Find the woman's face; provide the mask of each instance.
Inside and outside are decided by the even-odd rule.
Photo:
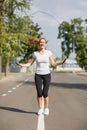
[[[45,49],[47,45],[46,40],[45,39],[41,39],[40,42],[40,49]]]

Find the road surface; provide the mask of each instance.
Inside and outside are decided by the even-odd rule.
[[[71,73],[64,73],[52,72],[52,79],[49,91],[49,106],[50,112],[49,116],[43,116],[45,115],[39,116],[37,114],[38,109],[37,102],[36,96],[37,98],[36,91],[34,81],[34,74],[27,74],[29,73],[15,75],[15,76],[4,79],[0,81],[0,130],[87,130],[87,77],[85,76],[79,76],[75,74]]]

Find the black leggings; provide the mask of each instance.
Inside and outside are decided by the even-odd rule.
[[[38,98],[39,97],[43,97],[42,96],[46,98],[47,96],[48,98],[48,92],[51,79],[51,74],[42,75],[36,74],[35,75],[35,82],[37,93]]]

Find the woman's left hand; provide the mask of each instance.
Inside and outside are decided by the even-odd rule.
[[[62,62],[63,65],[66,61],[66,57]]]

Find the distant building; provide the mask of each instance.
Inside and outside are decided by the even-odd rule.
[[[84,70],[80,67],[79,66],[76,61],[77,60],[71,59],[67,59],[65,64],[60,66],[57,66],[57,70],[62,71],[62,70],[67,71],[80,71]]]

